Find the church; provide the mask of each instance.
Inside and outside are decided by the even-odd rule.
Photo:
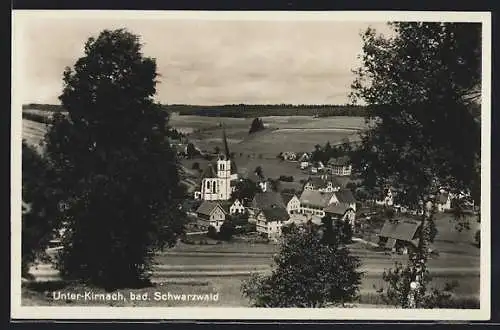
[[[200,191],[195,193],[195,198],[210,201],[214,200],[225,201],[230,199],[231,195],[235,188],[235,185],[238,179],[238,175],[236,165],[230,154],[224,127],[222,127],[224,150],[224,152],[219,154],[216,162],[208,164],[207,168],[203,172]]]

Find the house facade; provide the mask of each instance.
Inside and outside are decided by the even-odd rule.
[[[210,201],[203,201],[199,207],[196,212],[198,220],[198,224],[204,229],[208,229],[209,226],[213,226],[218,232],[226,219],[226,213],[223,208],[218,202]]]
[[[229,212],[231,215],[235,214],[239,214],[244,213],[245,209],[245,208],[242,204],[237,198],[231,205],[229,208]]]
[[[304,190],[299,198],[300,202],[300,206],[299,213],[307,215],[314,215],[322,217],[326,214],[324,210],[330,204],[335,202],[335,194],[332,192],[323,192],[316,190]]]
[[[356,224],[356,212],[349,204],[341,203],[335,203],[331,204],[325,208],[325,213],[331,216],[332,219],[340,219],[350,224],[353,229]]]
[[[316,190],[322,192],[334,192],[340,190],[341,186],[340,184],[333,176],[324,174],[323,175],[310,177],[307,181],[304,186],[304,190]]]
[[[451,209],[451,194],[443,190],[442,190],[437,194],[436,198],[436,202],[437,210],[440,212],[444,212]]]
[[[256,228],[257,232],[265,236],[271,240],[276,240],[281,236],[282,232],[282,228],[290,218],[288,213],[285,208],[281,207],[275,207],[273,208],[267,208],[262,210],[258,212],[256,219]]]
[[[282,155],[283,160],[294,161],[297,159],[297,154],[295,152],[287,151],[288,152],[284,152]]]
[[[300,209],[300,201],[298,197],[294,194],[291,194],[281,193],[284,203],[285,203],[287,212],[291,215],[294,214],[299,213]]]
[[[330,160],[328,164],[330,168],[331,172],[331,174],[341,176],[350,176],[352,173],[352,166],[348,157],[344,156],[345,157],[340,157]]]
[[[272,191],[268,191],[264,192],[260,192],[255,195],[249,207],[247,208],[249,213],[249,222],[252,223],[258,222],[257,221],[258,214],[264,209],[277,208],[275,207],[286,209],[286,204],[284,203],[282,195],[280,193]]]

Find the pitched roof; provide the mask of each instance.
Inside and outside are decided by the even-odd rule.
[[[322,192],[314,190],[304,190],[300,196],[300,200],[301,204],[305,204],[322,207],[326,207],[331,198],[333,197],[334,193],[330,193]]]
[[[307,182],[312,184],[314,188],[326,188],[328,184],[328,182],[331,182],[333,187],[339,187],[341,186],[337,179],[333,176],[328,175],[320,176],[310,176]]]
[[[196,212],[200,214],[207,215],[211,215],[216,208],[219,207],[223,209],[224,211],[224,209],[219,203],[211,201],[203,201],[201,205],[199,207]]]
[[[339,215],[343,215],[349,210],[353,210],[348,204],[342,203],[335,203],[327,206],[324,211],[328,213]]]
[[[350,164],[350,160],[348,156],[344,156],[335,158],[329,160],[328,164],[335,166],[346,166]]]
[[[340,203],[345,203],[349,204],[352,203],[356,203],[356,200],[351,190],[347,189],[342,189],[338,191],[335,194],[337,198]]]
[[[286,206],[282,198],[281,194],[278,193],[273,191],[268,191],[264,192],[258,193],[254,196],[254,198],[252,202],[252,207],[259,209],[263,209],[272,208],[273,206],[274,205],[278,207],[286,208]]]
[[[281,194],[283,201],[286,204],[284,205],[288,204],[289,201],[295,196],[297,195],[289,193],[284,193],[282,192]]]
[[[290,217],[286,209],[282,207],[276,207],[272,208],[266,208],[261,211],[264,215],[266,219],[266,221],[287,221]]]
[[[418,221],[407,219],[401,219],[397,220],[387,220],[381,230],[378,236],[397,239],[407,241],[412,241],[420,225]]]

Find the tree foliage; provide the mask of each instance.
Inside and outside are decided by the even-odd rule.
[[[326,214],[321,220],[324,229],[324,233],[323,238],[324,242],[328,244],[340,244],[344,245],[352,242],[353,232],[352,227],[349,222],[339,218],[333,219],[330,215]]]
[[[188,143],[186,147],[186,154],[188,158],[192,158],[197,156],[201,154],[200,153],[196,148],[193,143]]]
[[[352,100],[365,102],[369,108],[368,120],[373,120],[370,130],[363,134],[360,148],[352,154],[352,161],[363,180],[363,184],[369,188],[389,186],[398,193],[398,198],[404,206],[422,210],[422,227],[416,256],[411,255],[410,267],[419,267],[419,274],[425,274],[428,248],[434,232],[433,216],[435,205],[435,195],[440,187],[446,187],[450,192],[469,191],[476,202],[480,195],[480,145],[481,133],[477,112],[481,83],[481,25],[473,23],[434,23],[400,22],[390,24],[394,31],[394,36],[378,35],[374,29],[368,29],[362,36],[363,41],[362,66],[355,71],[356,77],[353,85]],[[424,300],[426,276],[420,276],[421,292],[417,292],[416,305],[420,305]],[[410,276],[403,286],[415,280],[415,274],[406,272],[404,276]]]
[[[265,129],[262,119],[257,117],[252,122],[249,130],[249,134],[251,134]]]
[[[234,224],[230,221],[224,221],[224,222],[221,226],[220,230],[218,234],[218,238],[224,241],[230,241],[235,233],[235,228]]]
[[[46,256],[45,251],[50,240],[55,238],[59,225],[57,221],[58,209],[58,196],[51,187],[54,177],[49,164],[35,149],[31,147],[23,140],[22,143],[22,199],[23,203],[22,224],[22,238],[21,242],[22,260],[22,272],[23,276],[28,275],[29,266],[38,258],[42,258]]]
[[[84,55],[77,60],[73,68],[66,68],[64,72],[64,87],[60,98],[63,108],[68,111],[68,116],[54,115],[52,127],[46,136],[47,154],[59,180],[56,186],[65,192],[62,200],[67,206],[61,216],[67,225],[63,242],[64,248],[58,266],[65,277],[82,279],[101,286],[113,288],[138,284],[148,278],[153,255],[155,251],[174,244],[183,230],[183,215],[178,205],[183,193],[179,185],[178,165],[175,158],[175,154],[168,141],[168,116],[153,99],[158,76],[154,59],[143,56],[138,36],[123,30],[103,30],[97,38],[91,37],[85,44]]]
[[[237,182],[235,189],[231,196],[231,200],[233,201],[237,199],[240,200],[243,205],[248,206],[258,192],[263,192],[258,184],[253,181],[249,179],[244,178]]]
[[[252,304],[257,307],[323,307],[330,304],[341,304],[352,301],[356,298],[362,274],[356,270],[360,265],[359,259],[351,255],[348,249],[344,245],[336,243],[326,243],[323,237],[323,231],[317,226],[311,223],[298,226],[294,225],[284,229],[279,252],[275,257],[272,273],[268,275],[254,275],[242,285],[242,293],[250,299]]]

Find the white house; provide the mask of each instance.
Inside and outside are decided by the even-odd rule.
[[[300,168],[303,170],[308,168],[310,164],[309,163],[308,161],[301,161],[300,164]]]
[[[297,159],[302,162],[306,162],[310,161],[311,157],[311,156],[308,152],[304,153]]]
[[[324,209],[330,204],[335,202],[336,200],[335,194],[332,192],[323,192],[316,190],[304,190],[299,198],[300,202],[300,208],[299,212],[303,214],[307,214],[316,215],[321,217],[325,215]]]
[[[350,176],[352,172],[352,166],[348,157],[345,156],[336,158],[330,160],[328,164],[331,169],[331,173],[334,175],[343,176]]]
[[[202,203],[196,211],[199,225],[203,228],[207,230],[209,226],[214,226],[218,232],[221,226],[224,222],[226,218],[226,213],[223,208],[218,202],[210,201],[203,201]]]
[[[297,159],[297,155],[296,153],[291,151],[287,151],[287,152],[282,153],[282,158],[285,160],[291,161],[295,161]]]
[[[283,200],[284,204],[285,202],[287,212],[291,215],[292,214],[294,214],[299,213],[300,207],[300,201],[298,197],[295,194],[281,193]]]
[[[451,198],[450,193],[447,192],[443,190],[442,190],[437,194],[436,198],[436,202],[437,210],[440,212],[444,212],[451,209]]]
[[[285,208],[277,206],[269,208],[266,208],[260,211],[257,215],[256,229],[258,233],[264,234],[268,239],[275,240],[281,236],[281,231],[282,227],[290,218],[289,214]]]
[[[390,188],[386,188],[383,193],[381,197],[381,198],[376,199],[375,203],[378,205],[393,206],[394,202],[393,196],[392,192]]]
[[[324,174],[319,176],[313,176],[308,179],[304,186],[304,190],[317,190],[323,192],[333,192],[338,191],[341,187],[340,183],[334,177],[329,175]]]
[[[242,204],[237,198],[231,205],[229,208],[229,212],[231,215],[235,214],[239,214],[244,213],[245,209],[245,208]]]

